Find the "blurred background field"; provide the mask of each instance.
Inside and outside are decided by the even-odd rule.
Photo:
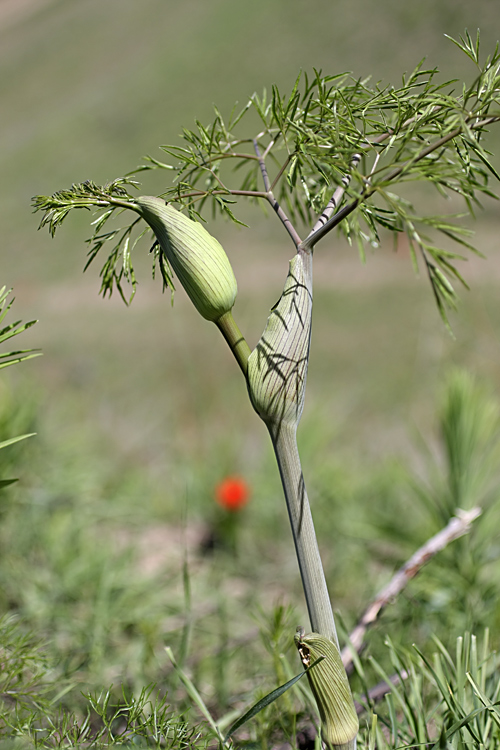
[[[202,692],[219,714],[253,690],[266,666],[255,628],[269,626],[276,605],[291,606],[289,632],[306,619],[280,485],[267,434],[250,407],[242,379],[216,328],[201,320],[179,289],[173,305],[150,278],[149,258],[137,258],[138,292],[132,306],[98,297],[97,265],[82,276],[90,221],[87,212],[68,221],[53,240],[38,230],[29,200],[90,178],[103,183],[136,167],[145,153],[160,157],[159,144],[176,142],[183,126],[210,119],[214,102],[223,113],[274,83],[290,91],[299,70],[345,71],[395,84],[426,55],[428,67],[439,66],[444,79],[473,79],[474,67],[444,36],[480,29],[484,52],[493,51],[498,35],[498,8],[491,0],[406,3],[389,0],[235,2],[190,0],[0,0],[0,122],[2,283],[15,289],[14,318],[40,319],[23,337],[22,345],[41,348],[44,356],[5,373],[0,384],[1,439],[34,430],[38,437],[2,452],[3,475],[21,476],[18,485],[4,492],[1,502],[0,613],[14,613],[44,641],[56,674],[74,686],[64,700],[78,705],[79,690],[123,683],[132,687],[168,680],[169,667],[162,646],[170,644],[192,671]],[[439,441],[439,410],[447,377],[454,367],[465,367],[488,395],[481,402],[489,414],[500,384],[499,229],[498,205],[492,199],[477,216],[475,243],[487,259],[471,258],[462,268],[472,291],[463,290],[461,308],[451,317],[455,339],[443,327],[425,279],[415,277],[404,243],[395,252],[390,241],[361,264],[356,250],[333,236],[317,252],[313,341],[305,412],[299,435],[305,472],[334,603],[348,628],[397,566],[440,527],[440,519],[427,508],[414,484],[432,480],[437,497],[446,495],[446,478],[432,475],[432,458],[442,467],[444,453]],[[426,643],[433,631],[453,639],[464,628],[500,625],[495,540],[494,471],[480,464],[486,450],[479,440],[477,473],[485,479],[464,504],[480,502],[487,492],[491,508],[475,541],[461,543],[434,562],[387,613],[371,638],[370,647],[379,655],[385,633],[402,643]],[[245,215],[251,229],[236,229],[220,221],[210,226],[229,254],[240,286],[235,315],[252,348],[262,332],[268,311],[281,292],[293,246],[274,218],[249,207]],[[200,543],[218,516],[213,497],[214,484],[231,473],[244,476],[253,494],[241,517],[236,557],[220,552],[202,556]],[[165,174],[147,174],[141,192],[161,193]],[[493,133],[489,147],[498,154],[500,137]],[[480,558],[481,538],[489,559]],[[429,206],[434,197],[416,195]]]

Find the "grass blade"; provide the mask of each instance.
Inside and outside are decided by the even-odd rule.
[[[326,657],[321,656],[316,660],[305,670],[297,675],[287,682],[270,692],[256,703],[235,722],[230,728],[226,734],[224,739],[225,743],[235,731],[261,711],[280,697],[309,671]]]
[[[1,449],[15,443],[32,436],[36,435],[36,433],[28,433],[30,434],[26,434],[12,438],[6,440],[2,442],[0,442],[0,449]]]
[[[223,744],[225,740],[217,724],[205,704],[201,696],[192,682],[185,672],[177,663],[170,647],[165,647],[166,652],[179,678],[185,687],[190,698],[197,706],[210,725],[216,735]]]

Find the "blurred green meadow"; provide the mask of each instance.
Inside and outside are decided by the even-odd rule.
[[[81,711],[82,692],[123,685],[135,691],[155,681],[184,706],[189,704],[163,649],[169,644],[217,717],[246,704],[256,691],[274,687],[296,626],[307,621],[282,491],[266,431],[250,407],[242,377],[216,328],[200,318],[180,288],[172,301],[150,277],[150,258],[136,258],[139,292],[129,308],[118,298],[100,299],[97,265],[83,275],[90,214],[70,219],[53,240],[37,229],[39,217],[31,213],[30,199],[90,178],[101,184],[136,167],[145,153],[160,158],[159,144],[178,142],[182,127],[211,118],[213,102],[225,113],[274,82],[289,92],[300,69],[340,72],[396,83],[422,59],[442,70],[442,80],[474,78],[474,68],[444,36],[480,29],[484,52],[493,51],[498,35],[498,8],[490,0],[402,3],[395,0],[327,0],[254,2],[141,0],[0,0],[0,123],[2,283],[14,288],[12,319],[40,320],[19,339],[23,347],[41,348],[43,356],[3,373],[0,384],[0,440],[29,431],[38,436],[2,451],[2,476],[21,479],[0,497],[0,615],[13,615],[41,641],[64,706]],[[460,540],[429,564],[368,635],[368,650],[383,662],[385,633],[397,644],[428,646],[435,632],[447,646],[465,630],[491,628],[493,644],[499,646],[499,476],[492,456],[498,457],[500,361],[500,274],[498,205],[491,199],[477,215],[475,244],[487,258],[471,257],[461,267],[471,289],[462,291],[462,305],[451,318],[454,338],[444,329],[425,278],[415,276],[403,242],[395,250],[390,239],[362,264],[356,250],[334,236],[316,250],[313,337],[305,411],[299,433],[305,475],[334,606],[346,631],[398,566],[445,524],[443,507],[453,513],[455,499],[467,507],[483,503],[485,511],[470,539]],[[240,287],[234,315],[252,348],[282,287],[293,248],[275,218],[251,206],[244,210],[249,229],[209,222],[230,258]],[[207,552],[205,541],[222,520],[213,498],[215,483],[232,474],[246,478],[252,498],[237,520],[236,555],[223,547]],[[459,497],[453,495],[449,454],[441,434],[451,373],[462,388],[458,424],[470,438]],[[140,192],[161,193],[165,174],[148,173]],[[489,143],[499,168],[500,136],[494,132]],[[433,196],[415,195],[434,209]]]

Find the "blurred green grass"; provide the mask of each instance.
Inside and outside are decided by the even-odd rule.
[[[30,198],[88,178],[104,182],[136,166],[144,153],[158,154],[158,144],[175,141],[183,125],[209,118],[213,101],[224,111],[273,82],[290,89],[300,68],[353,73],[396,82],[424,56],[443,70],[443,79],[475,73],[444,35],[480,27],[485,51],[495,46],[497,9],[489,0],[475,2],[371,3],[367,0],[254,3],[148,0],[65,0],[30,4],[14,23],[0,28],[2,282],[15,287],[17,316],[41,319],[25,336],[24,345],[42,347],[44,356],[7,375],[1,401],[11,415],[18,414],[39,433],[31,445],[12,453],[22,480],[4,503],[1,607],[17,611],[50,643],[63,675],[90,686],[128,681],[134,688],[167,675],[160,645],[166,641],[183,651],[206,694],[223,702],[250,689],[263,664],[260,645],[248,639],[255,611],[269,612],[276,601],[293,602],[299,623],[306,617],[280,487],[266,432],[251,410],[242,379],[214,326],[202,321],[179,290],[174,305],[149,278],[149,258],[138,259],[139,289],[132,307],[99,298],[96,268],[82,276],[89,214],[70,220],[53,240],[36,231],[38,217],[30,214]],[[317,251],[313,339],[306,410],[298,437],[334,601],[349,625],[392,570],[423,541],[430,528],[408,488],[410,470],[423,471],[413,432],[436,436],[436,399],[450,367],[462,364],[497,389],[500,382],[500,330],[497,208],[492,201],[478,219],[477,243],[489,260],[472,259],[463,269],[472,286],[453,322],[455,340],[444,330],[424,278],[416,279],[404,251],[384,247],[361,265],[354,251],[335,238]],[[249,230],[236,230],[221,223],[211,228],[229,252],[240,286],[235,314],[252,347],[263,330],[267,313],[282,289],[292,247],[272,218],[248,208]],[[253,497],[242,524],[239,558],[201,558],[195,553],[205,525],[212,522],[214,482],[229,473],[243,473],[253,486]],[[429,637],[431,625],[447,628],[445,587],[427,578],[412,594],[433,613],[422,627],[415,622],[410,595],[383,622],[401,637]],[[190,552],[191,602],[188,606],[182,579],[183,532]],[[406,514],[411,533],[402,539],[402,524],[388,533],[390,517]],[[143,192],[160,192],[162,175],[149,175]],[[226,660],[212,656],[215,642]]]

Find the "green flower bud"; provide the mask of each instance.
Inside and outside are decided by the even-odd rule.
[[[298,424],[303,410],[310,342],[312,309],[312,273],[307,264],[312,263],[311,255],[299,253],[290,262],[289,271],[281,297],[270,313],[265,330],[248,361],[247,381],[250,398],[255,410],[268,425]]]
[[[355,750],[359,724],[347,676],[336,644],[324,636],[314,633],[305,635],[303,630],[299,629],[295,636],[295,642],[304,666],[308,667],[321,656],[325,657],[307,673],[310,686],[316,700],[321,720],[321,730],[322,738],[328,746],[341,747],[345,750]]]
[[[141,196],[133,201],[139,208],[139,213],[153,230],[174,272],[200,314],[206,319],[214,322],[232,309],[237,293],[237,283],[227,255],[218,241],[199,223],[192,220],[159,198],[150,196]]]

